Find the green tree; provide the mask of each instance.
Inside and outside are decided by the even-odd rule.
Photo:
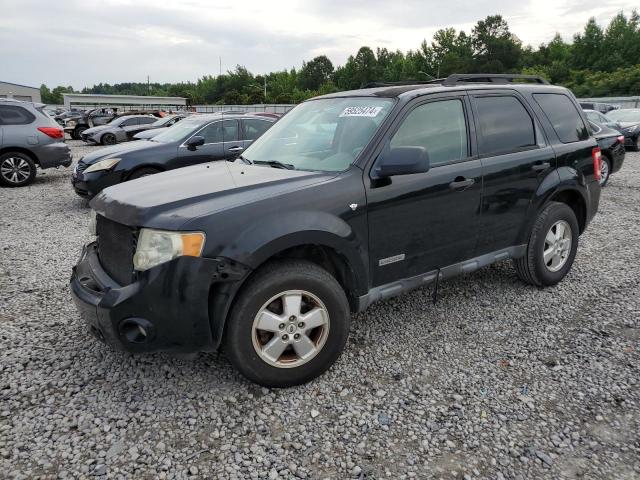
[[[481,72],[502,73],[516,70],[519,66],[522,53],[521,41],[511,33],[507,23],[501,15],[492,15],[478,22],[472,31],[471,40],[471,44],[474,50],[475,70]]]
[[[308,62],[304,62],[298,76],[299,84],[302,89],[317,90],[323,84],[329,81],[333,75],[334,69],[332,62],[324,55],[316,57]]]

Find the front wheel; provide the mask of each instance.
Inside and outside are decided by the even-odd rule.
[[[104,145],[115,145],[117,142],[116,136],[111,133],[107,133],[103,135],[101,139],[101,143]]]
[[[336,361],[343,349],[348,337],[350,318],[349,306],[343,289],[333,276],[317,265],[304,261],[282,261],[268,264],[256,273],[242,289],[227,321],[223,345],[225,353],[236,368],[248,379],[266,387],[287,387],[305,383],[321,375]]]
[[[632,147],[633,150],[637,152],[640,151],[640,135],[639,135],[635,138],[635,142],[634,147]]]
[[[548,286],[555,285],[565,277],[571,268],[577,251],[579,234],[579,226],[574,212],[567,204],[556,202],[550,202],[539,214],[532,229],[525,256],[513,261],[518,277],[525,282],[538,286]]]

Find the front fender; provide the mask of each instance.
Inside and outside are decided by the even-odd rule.
[[[343,258],[351,271],[357,293],[367,292],[367,253],[365,249],[366,239],[360,238],[349,223],[357,221],[354,217],[360,216],[366,222],[365,214],[353,215],[349,222],[338,216],[320,211],[301,210],[282,214],[270,214],[250,224],[244,229],[235,242],[230,242],[220,255],[229,258],[233,258],[253,269],[257,268],[275,255],[290,248],[307,245],[315,245],[331,248]]]

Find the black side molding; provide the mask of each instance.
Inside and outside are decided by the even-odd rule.
[[[385,300],[417,288],[430,284],[435,281],[439,271],[436,269],[413,277],[402,279],[370,289],[368,293],[356,299],[357,312],[361,312],[377,301]],[[527,245],[523,244],[492,252],[458,263],[440,269],[440,280],[445,280],[462,274],[469,273],[493,263],[511,258],[519,258],[525,255]]]

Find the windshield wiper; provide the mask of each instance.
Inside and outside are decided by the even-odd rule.
[[[245,163],[250,165],[254,163],[254,162],[250,160],[242,155],[239,155],[237,158],[241,160]]]
[[[295,170],[295,166],[291,164],[286,164],[276,160],[270,160],[268,161],[253,161],[254,164],[261,164],[268,165],[273,168],[277,168],[291,170]]]

